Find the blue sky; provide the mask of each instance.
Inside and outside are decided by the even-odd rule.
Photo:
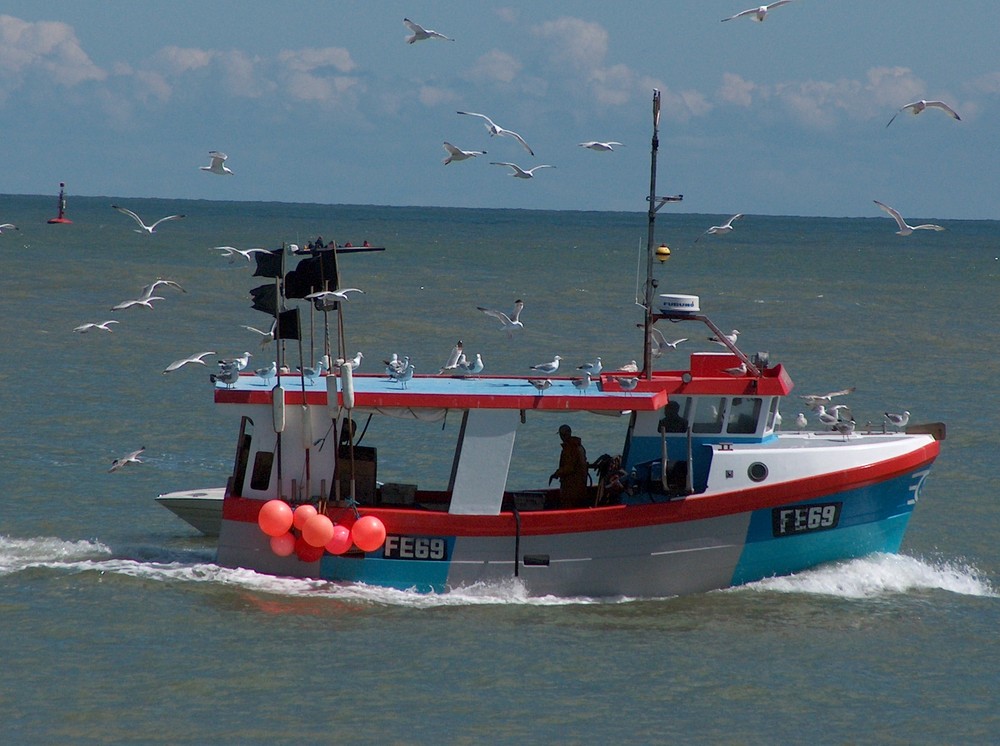
[[[684,193],[683,213],[884,217],[871,200],[893,204],[908,218],[1000,219],[998,116],[1000,109],[1000,3],[993,0],[796,0],[771,12],[764,23],[719,20],[751,6],[746,0],[660,0],[656,2],[298,2],[275,0],[135,2],[131,0],[13,0],[0,10],[0,194],[51,194],[66,180],[69,194],[328,203],[644,211],[648,182],[651,90],[662,90],[659,193]],[[456,115],[457,109],[481,112],[522,135],[537,153],[533,159],[511,138],[491,138],[477,119]],[[936,110],[886,123],[900,106],[920,98],[945,100],[961,113],[960,123]],[[404,16],[456,39],[405,44]],[[493,160],[554,165],[529,181],[511,178]],[[227,152],[234,177],[221,177],[199,171],[211,149]],[[444,166],[442,140],[489,155]],[[586,140],[618,140],[625,146],[599,154],[576,145]]]

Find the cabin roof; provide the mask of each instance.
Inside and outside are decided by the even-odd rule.
[[[354,374],[352,378],[356,408],[497,409],[571,411],[651,411],[664,407],[671,396],[704,395],[731,396],[762,396],[785,395],[791,390],[791,382],[781,365],[766,369],[761,376],[733,376],[723,372],[737,358],[728,354],[710,353],[711,359],[692,357],[692,371],[656,371],[651,381],[640,377],[633,391],[623,390],[617,379],[635,374],[605,373],[594,379],[586,390],[580,391],[573,385],[573,377],[549,377],[552,386],[539,392],[526,376],[492,376],[458,377],[439,375],[415,375],[405,386],[381,374]],[[327,387],[342,399],[340,376],[329,376],[305,382],[297,373],[282,375],[280,380],[289,404],[327,405]],[[244,404],[269,404],[274,379],[266,382],[254,374],[243,374],[231,388],[216,384],[215,399],[217,403]]]

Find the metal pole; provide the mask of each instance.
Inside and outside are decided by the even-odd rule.
[[[657,208],[656,187],[657,155],[659,143],[658,138],[658,125],[660,110],[660,92],[657,88],[653,91],[653,130],[651,146],[650,190],[648,200],[647,264],[646,271],[644,332],[643,347],[643,371],[647,380],[652,379],[652,362],[650,340],[652,323],[653,279],[654,232],[655,216]]]

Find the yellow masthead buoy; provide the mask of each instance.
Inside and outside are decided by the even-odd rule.
[[[656,257],[660,262],[664,262],[668,258],[670,257],[671,251],[669,247],[665,244],[662,244],[657,247],[655,251]]]

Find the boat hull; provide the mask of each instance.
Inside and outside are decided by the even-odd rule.
[[[703,592],[803,570],[823,563],[898,550],[937,444],[882,466],[877,475],[864,468],[852,479],[828,476],[826,492],[814,483],[765,487],[644,505],[624,505],[580,510],[504,513],[494,516],[459,516],[431,511],[373,508],[361,512],[381,518],[387,529],[387,542],[374,552],[335,556],[328,553],[314,563],[276,556],[254,519],[261,501],[226,498],[219,550],[219,564],[275,574],[384,586],[437,593],[481,583],[500,583],[516,578],[531,595],[607,597],[661,597]],[[354,516],[330,511],[333,519],[349,524]]]

